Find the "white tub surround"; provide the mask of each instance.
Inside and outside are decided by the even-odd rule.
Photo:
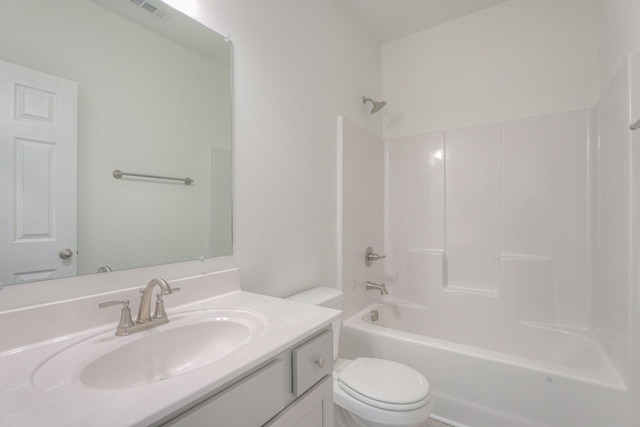
[[[589,327],[590,300],[589,296],[588,195],[589,110],[569,112],[387,140],[388,176],[386,256],[385,272],[390,293],[397,298],[426,305],[436,302],[449,305],[450,310],[482,310],[485,316],[502,316],[505,321],[531,321],[584,329]],[[481,295],[487,298],[476,298],[470,295]],[[442,288],[451,292],[441,293]]]
[[[384,162],[384,142],[382,138],[367,130],[348,118],[339,115],[338,120],[338,204],[337,215],[339,219],[337,260],[339,273],[337,280],[338,288],[342,290],[345,296],[343,309],[344,315],[348,317],[363,307],[377,301],[377,293],[366,289],[366,281],[384,282],[384,261],[373,262],[369,267],[364,262],[366,248],[371,246],[375,253],[383,250],[383,237],[381,232],[383,228],[384,201],[383,197],[384,173],[382,166]]]
[[[426,336],[522,356],[520,349],[530,348],[540,355],[573,361],[560,369],[565,374],[579,363],[599,367],[575,373],[581,381],[626,390],[618,403],[600,413],[615,413],[621,426],[638,426],[637,406],[640,372],[634,362],[640,353],[638,326],[638,232],[638,156],[633,144],[640,131],[630,131],[630,124],[638,120],[638,91],[634,76],[638,74],[638,54],[632,54],[612,77],[594,108],[517,119],[456,129],[386,139],[387,181],[385,232],[385,280],[391,296],[428,307],[430,318],[456,338],[439,335],[444,329],[430,328],[417,332]],[[493,407],[515,409],[517,405],[506,405],[498,399]],[[536,369],[535,357],[524,354]],[[507,349],[520,340],[522,347]],[[567,392],[558,402],[576,393]],[[454,394],[461,404],[466,400]],[[559,422],[555,425],[581,425]],[[602,424],[615,425],[610,419]],[[560,412],[556,403],[552,410]]]
[[[129,299],[134,317],[137,311],[138,291],[144,283],[132,289],[24,309],[0,313],[0,322],[4,325],[0,334],[0,370],[3,374],[0,380],[0,424],[4,426],[88,426],[147,426],[166,419],[192,402],[221,390],[233,380],[258,367],[301,340],[327,328],[339,314],[337,310],[315,307],[241,291],[238,269],[224,271],[172,281],[171,286],[181,288],[180,292],[165,296],[164,300],[170,323],[157,328],[123,337],[113,336],[119,317],[119,308],[98,309],[98,302]],[[175,325],[184,317],[181,313],[197,310],[236,308],[248,311],[264,320],[261,327],[254,330],[250,342],[228,356],[189,372],[150,384],[106,389],[87,386],[80,381],[79,374],[93,359],[79,357],[77,361],[65,360],[73,374],[50,382],[41,382],[42,377],[37,372],[73,345],[100,336],[101,343],[115,340],[134,341],[144,334],[154,334],[172,325],[172,317]],[[130,364],[144,366],[151,360],[130,360]]]

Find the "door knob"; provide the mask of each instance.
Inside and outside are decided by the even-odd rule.
[[[62,259],[69,259],[73,256],[73,252],[72,250],[67,248],[68,249],[64,249],[59,252],[59,257]]]

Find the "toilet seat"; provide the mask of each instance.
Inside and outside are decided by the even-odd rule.
[[[393,361],[371,358],[357,358],[335,372],[335,376],[340,389],[350,396],[358,401],[379,409],[395,411],[409,411],[421,408],[427,405],[430,400],[430,390],[428,381],[421,373],[410,367]]]

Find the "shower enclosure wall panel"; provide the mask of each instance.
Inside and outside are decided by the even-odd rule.
[[[629,388],[628,405],[628,425],[635,427],[640,424],[640,363],[640,286],[640,130],[631,131],[629,125],[640,117],[640,54],[631,54],[622,64],[605,89],[595,109],[594,149],[595,161],[593,185],[594,205],[593,233],[594,239],[593,262],[593,329]]]
[[[496,307],[503,306],[504,321],[529,320],[580,328],[589,328],[590,301],[587,235],[587,134],[589,111],[583,110],[465,129],[387,140],[388,218],[385,247],[389,257],[385,266],[387,278],[395,296],[402,298],[425,294],[425,287],[443,287],[452,293],[447,303],[453,312],[478,311],[480,306],[460,308],[464,293],[478,293],[490,298],[488,304],[482,304],[487,316],[494,316]],[[421,276],[407,270],[418,268],[416,258],[423,253],[426,263],[437,262],[442,270],[442,283],[429,283],[426,275]]]
[[[446,219],[445,236],[445,251],[447,255],[447,287],[451,289],[469,290],[486,293],[498,292],[500,223],[501,137],[502,127],[500,123],[483,126],[445,132],[445,215]]]
[[[552,261],[553,323],[580,328],[590,328],[591,296],[589,266],[588,201],[588,187],[589,109],[574,112],[562,113],[505,122],[503,126],[503,150],[501,251],[503,255],[511,254],[548,258]]]
[[[628,352],[629,281],[631,265],[630,255],[631,233],[631,201],[630,197],[631,185],[631,132],[628,127],[631,122],[629,107],[629,62],[624,63],[605,90],[595,109],[597,133],[597,144],[594,151],[597,158],[596,176],[594,189],[595,209],[594,215],[593,328],[623,377],[628,371]]]
[[[373,262],[370,268],[366,266],[364,260],[365,249],[369,246],[381,253],[383,249],[383,189],[384,185],[383,172],[383,139],[341,115],[338,119],[338,192],[339,196],[338,207],[338,224],[342,225],[338,233],[338,286],[343,290],[345,298],[342,308],[346,317],[377,299],[375,293],[366,290],[365,285],[367,280],[383,282],[383,262]]]
[[[442,253],[445,243],[444,178],[444,131],[426,134],[396,138],[386,141],[385,241],[385,250],[387,257],[385,264],[386,279],[390,290],[395,296],[409,300],[424,294],[425,288],[403,286],[399,280],[399,274],[403,274],[406,259],[409,255],[408,248],[427,252]]]
[[[640,360],[640,290],[638,284],[640,280],[640,272],[638,268],[638,260],[640,260],[640,148],[640,132],[634,130],[631,141],[632,147],[632,174],[631,178],[632,186],[632,218],[631,227],[632,233],[630,282],[628,300],[629,314],[629,327],[628,336],[629,358],[636,361]],[[630,392],[629,396],[631,412],[629,416],[631,425],[640,425],[640,408],[637,404],[640,400],[640,363],[632,363],[627,375]],[[632,120],[640,119],[640,55],[631,55],[629,59],[630,63],[631,109]]]

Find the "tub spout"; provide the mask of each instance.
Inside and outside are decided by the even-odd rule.
[[[381,296],[382,295],[388,295],[388,292],[384,283],[379,284],[369,281],[366,284],[366,290],[370,290],[374,289],[380,291]]]

